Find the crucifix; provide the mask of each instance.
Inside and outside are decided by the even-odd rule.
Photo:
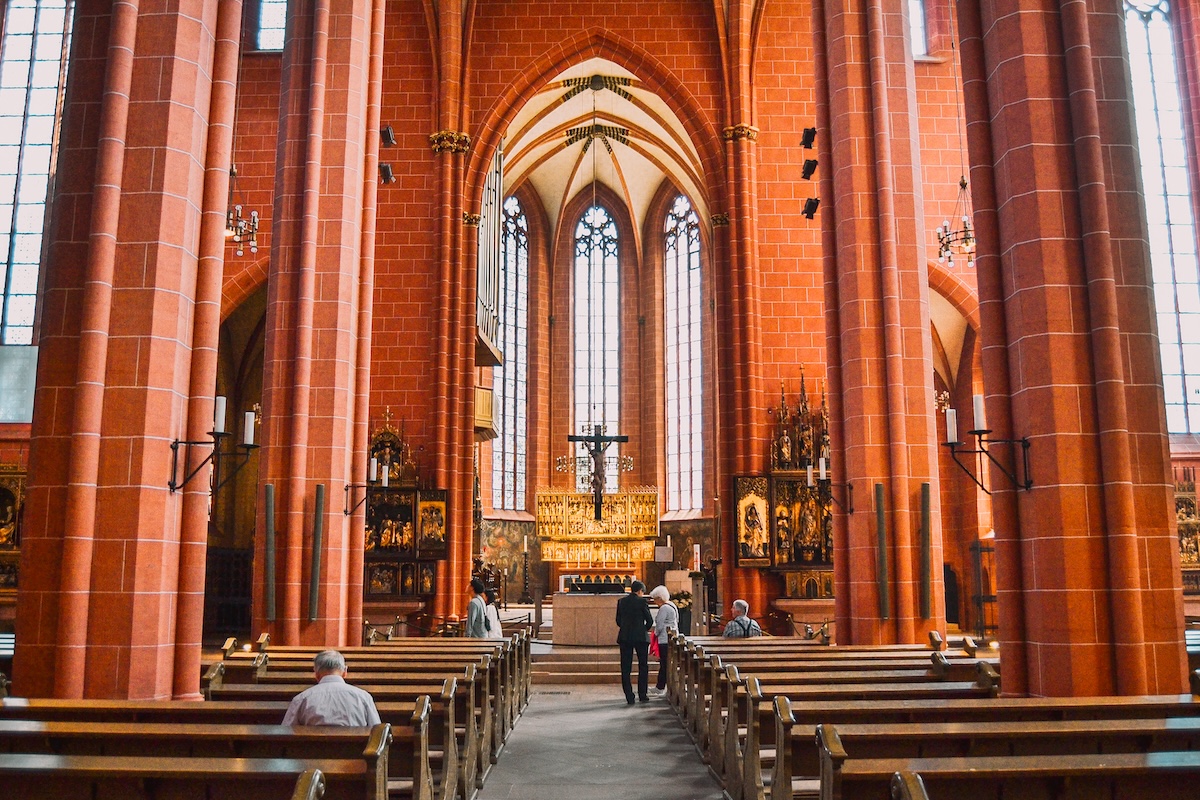
[[[602,502],[605,481],[604,452],[610,443],[616,442],[620,443],[629,441],[629,437],[624,435],[608,436],[604,434],[604,425],[593,426],[593,432],[589,435],[567,435],[568,442],[582,442],[587,450],[592,460],[591,477],[591,483],[594,501],[594,518],[599,522],[602,518]]]

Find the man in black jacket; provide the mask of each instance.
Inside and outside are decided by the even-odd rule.
[[[618,601],[616,609],[616,623],[619,629],[617,640],[620,650],[623,689],[628,704],[633,705],[635,698],[631,684],[631,675],[633,656],[636,651],[639,663],[638,698],[643,702],[648,702],[648,658],[649,632],[653,627],[653,619],[646,601],[643,596],[645,585],[636,579],[631,585],[631,591]]]

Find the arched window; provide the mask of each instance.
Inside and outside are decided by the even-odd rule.
[[[592,425],[604,425],[608,433],[619,432],[620,390],[619,347],[619,264],[617,227],[610,213],[601,206],[593,205],[584,212],[576,227],[574,257],[574,374],[573,378],[574,424],[578,431]],[[605,491],[616,492],[618,487],[615,459],[618,445],[612,444],[606,452],[610,466],[606,474]],[[588,475],[581,469],[577,474],[577,485],[580,491],[591,491]],[[587,451],[582,444],[577,444],[577,456],[587,456]]]
[[[494,369],[498,436],[492,443],[492,505],[494,509],[525,510],[526,504],[528,327],[529,244],[527,218],[516,197],[507,197],[503,207],[503,228],[501,236],[499,348],[503,356],[503,366]]]
[[[1173,433],[1200,433],[1200,277],[1198,273],[1195,230],[1174,41],[1171,28],[1171,8],[1167,0],[1125,0],[1126,29],[1134,99],[1162,359],[1168,430]]]
[[[699,510],[703,507],[702,414],[701,374],[702,370],[701,332],[700,253],[699,220],[688,199],[680,194],[675,200],[665,219],[664,297],[665,301],[664,324],[665,342],[666,498],[668,511]]]
[[[33,329],[46,207],[56,136],[58,106],[66,73],[64,64],[68,51],[73,2],[66,0],[9,0],[6,7],[0,75],[0,345],[33,345]]]
[[[283,50],[284,44],[288,0],[259,0],[259,10],[256,41],[256,46],[259,51]]]

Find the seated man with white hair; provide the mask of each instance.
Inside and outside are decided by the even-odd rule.
[[[347,670],[345,658],[336,650],[325,650],[314,657],[314,674],[317,684],[302,692],[292,699],[283,719],[282,725],[299,725],[365,727],[379,724],[381,720],[371,695],[366,691],[348,684],[344,680]]]
[[[744,599],[736,599],[732,604],[733,618],[729,620],[723,632],[724,638],[742,638],[763,636],[761,628],[755,620],[749,617],[749,605]]]

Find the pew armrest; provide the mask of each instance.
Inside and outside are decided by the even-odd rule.
[[[321,800],[325,793],[325,781],[322,772],[317,769],[310,769],[301,774],[297,781],[291,800]]]
[[[256,647],[259,652],[264,652],[269,648],[270,642],[270,634],[264,631],[257,640]]]
[[[219,661],[210,666],[201,679],[200,690],[206,699],[211,699],[209,694],[212,689],[221,688],[223,681],[225,670],[225,666],[223,662]]]
[[[931,650],[940,651],[945,648],[945,642],[939,631],[933,629],[928,632]]]
[[[963,640],[963,649],[969,657],[975,657],[979,648],[973,637],[964,635]]]
[[[989,690],[993,696],[998,696],[1000,689],[1000,674],[988,663],[984,661],[977,661],[977,674],[976,685]]]
[[[237,649],[238,645],[235,637],[228,637],[222,645],[223,657],[226,658],[230,657]]]
[[[929,800],[924,784],[919,774],[906,771],[896,772],[891,781],[891,800]]]

